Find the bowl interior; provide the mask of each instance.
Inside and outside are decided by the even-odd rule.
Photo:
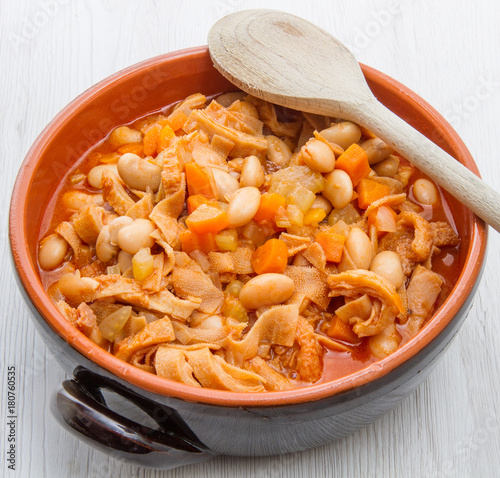
[[[485,225],[453,197],[447,196],[462,241],[459,257],[462,273],[458,284],[433,320],[432,327],[428,326],[422,332],[394,354],[379,362],[376,370],[365,369],[350,376],[348,381],[343,379],[290,392],[268,392],[259,396],[205,389],[201,390],[153,376],[130,365],[124,367],[124,363],[102,350],[73,328],[59,313],[42,288],[36,262],[37,242],[42,226],[42,218],[45,210],[68,173],[82,154],[107,135],[115,126],[127,123],[197,92],[211,95],[236,89],[214,69],[205,46],[154,58],[117,73],[83,93],[62,111],[41,134],[29,152],[22,166],[14,189],[11,206],[10,229],[13,258],[22,283],[32,302],[53,329],[87,357],[92,349],[92,360],[114,373],[139,386],[158,393],[193,400],[227,405],[292,403],[321,398],[361,384],[385,374],[426,345],[443,329],[466,298],[477,278],[484,254],[486,240]],[[380,101],[476,173],[477,167],[462,141],[438,113],[408,89],[372,68],[362,66],[367,82]]]

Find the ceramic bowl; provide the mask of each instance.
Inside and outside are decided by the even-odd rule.
[[[487,236],[485,224],[452,197],[448,198],[461,239],[460,277],[449,297],[422,331],[393,354],[355,373],[334,381],[296,390],[250,394],[195,388],[150,374],[121,361],[100,348],[75,329],[63,318],[42,287],[36,261],[37,243],[44,211],[76,160],[94,144],[104,138],[115,126],[130,122],[196,92],[211,95],[235,89],[213,67],[206,46],[163,55],[143,62],[119,72],[86,91],[61,111],[39,136],[22,165],[13,191],[10,214],[10,239],[14,268],[19,285],[38,330],[60,364],[71,376],[54,395],[52,406],[55,417],[80,438],[108,453],[137,464],[165,469],[206,459],[216,454],[258,456],[295,452],[330,442],[370,423],[395,406],[424,380],[458,330],[470,309],[483,267]],[[380,101],[478,175],[478,170],[468,150],[449,124],[430,106],[409,89],[374,69],[361,66],[368,84]]]

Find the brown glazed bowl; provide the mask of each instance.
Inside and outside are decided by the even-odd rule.
[[[22,165],[13,192],[10,213],[10,240],[15,273],[38,330],[61,365],[73,378],[64,382],[54,396],[52,410],[57,420],[81,439],[105,452],[139,465],[166,469],[206,459],[216,454],[259,456],[294,452],[325,444],[367,425],[395,406],[424,380],[467,316],[479,281],[485,254],[487,233],[485,224],[452,197],[448,198],[461,239],[460,277],[449,297],[422,331],[393,354],[343,378],[297,390],[250,394],[195,388],[150,374],[121,361],[97,346],[69,324],[50,300],[42,286],[37,266],[37,245],[43,213],[61,182],[65,179],[77,159],[94,144],[104,138],[115,126],[130,122],[196,92],[210,95],[236,89],[213,68],[206,46],[155,57],[121,71],[87,90],[61,111],[39,136]],[[449,124],[432,108],[409,89],[374,69],[362,65],[369,86],[380,101],[478,175],[478,170],[468,150]],[[126,416],[110,409],[111,401],[127,411]]]

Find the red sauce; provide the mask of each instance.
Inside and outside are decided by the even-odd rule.
[[[97,193],[87,185],[85,180],[75,185],[71,181],[71,177],[80,174],[87,175],[90,170],[99,163],[99,157],[114,151],[107,139],[104,139],[78,161],[72,171],[68,172],[66,179],[61,185],[47,207],[41,226],[39,241],[53,231],[58,224],[69,219],[73,212],[65,210],[62,204],[62,198],[65,192],[72,190],[78,190],[89,193]],[[380,359],[373,355],[368,344],[368,340],[364,337],[357,345],[345,344],[350,347],[351,352],[342,352],[325,349],[323,375],[318,383],[330,381],[351,374],[364,368]],[[441,275],[444,280],[441,293],[435,306],[435,311],[442,304],[451,291],[460,273],[460,264],[458,260],[458,253],[460,245],[453,247],[445,247],[440,254],[433,257],[431,269]],[[423,209],[422,216],[429,221],[447,221],[456,232],[454,219],[449,206],[442,191],[436,186],[439,193],[439,199],[438,204],[431,206],[421,205]],[[43,284],[47,290],[66,270],[62,268],[54,271],[40,271]],[[408,198],[418,204],[413,194],[413,183],[418,179],[422,178],[429,179],[425,174],[415,169],[407,189]],[[172,110],[172,105],[159,111],[145,116],[127,125],[137,129],[149,118],[159,113],[166,114]],[[408,342],[411,338],[404,325],[397,325],[397,329],[402,337],[400,347]],[[401,158],[402,164],[410,165],[407,160]],[[330,307],[331,313],[335,307]],[[303,382],[304,386],[310,385]]]
[[[356,372],[381,359],[373,355],[369,347],[367,337],[358,345],[345,344],[352,348],[352,352],[340,352],[329,350],[324,354],[324,369],[323,376],[320,382],[327,382],[347,375]],[[444,280],[441,291],[434,308],[434,312],[441,306],[452,290],[460,273],[460,264],[458,258],[460,244],[455,247],[444,247],[441,252],[432,258],[432,270],[440,275]],[[447,221],[456,232],[455,222],[449,206],[441,189],[436,184],[439,194],[439,202],[433,206],[423,205],[417,202],[413,193],[413,184],[419,179],[430,179],[423,173],[416,168],[410,180],[407,190],[409,199],[418,204],[423,208],[422,216],[429,221]],[[397,329],[402,338],[400,348],[412,338],[408,332],[406,326],[396,324]],[[408,161],[402,159],[403,164],[410,165]]]

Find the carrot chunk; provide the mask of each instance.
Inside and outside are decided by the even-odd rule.
[[[135,143],[128,143],[118,148],[117,150],[120,155],[122,155],[126,153],[132,153],[137,155],[141,157],[144,155],[143,150],[143,144],[139,142]]]
[[[187,198],[187,205],[188,213],[190,214],[196,210],[200,205],[205,204],[209,206],[217,207],[219,205],[215,199],[209,199],[204,196],[200,194],[196,194]]]
[[[277,239],[271,239],[256,249],[252,256],[252,267],[257,274],[272,273],[283,273],[287,267],[288,255],[288,249],[286,244],[283,240]]]
[[[144,136],[143,141],[144,154],[147,156],[152,156],[158,154],[158,145],[159,135],[162,128],[160,124],[154,124],[148,128]]]
[[[197,234],[216,233],[226,228],[229,224],[229,219],[226,212],[206,204],[202,204],[191,214],[186,219],[186,225],[188,226],[189,230]]]
[[[320,244],[324,251],[326,256],[326,260],[332,262],[340,262],[342,256],[345,240],[346,242],[346,237],[340,234],[323,232],[319,232],[316,236],[315,241]]]
[[[193,162],[185,164],[185,169],[186,179],[189,195],[193,195],[200,194],[209,198],[216,198],[215,188],[208,173],[197,164]]]
[[[261,197],[259,209],[253,218],[253,220],[259,223],[266,221],[270,222],[274,220],[276,214],[280,207],[285,207],[286,203],[286,199],[282,196],[278,194],[274,193],[263,193]]]
[[[339,169],[345,171],[350,177],[355,188],[362,179],[369,175],[371,170],[368,159],[368,154],[358,144],[354,143],[346,149],[337,159],[335,165],[335,169]]]
[[[189,253],[195,250],[199,250],[206,254],[210,252],[216,251],[218,249],[217,244],[215,240],[215,234],[210,233],[204,234],[198,234],[194,233],[189,230],[185,230],[179,234],[180,239],[182,252]]]
[[[335,315],[330,324],[330,326],[327,331],[327,335],[333,339],[351,343],[355,343],[359,342],[359,338],[352,330],[350,326],[337,316]]]
[[[356,189],[358,196],[358,204],[361,209],[367,209],[369,205],[377,200],[382,198],[390,194],[390,187],[384,184],[381,184],[368,178],[365,178],[361,180]]]

